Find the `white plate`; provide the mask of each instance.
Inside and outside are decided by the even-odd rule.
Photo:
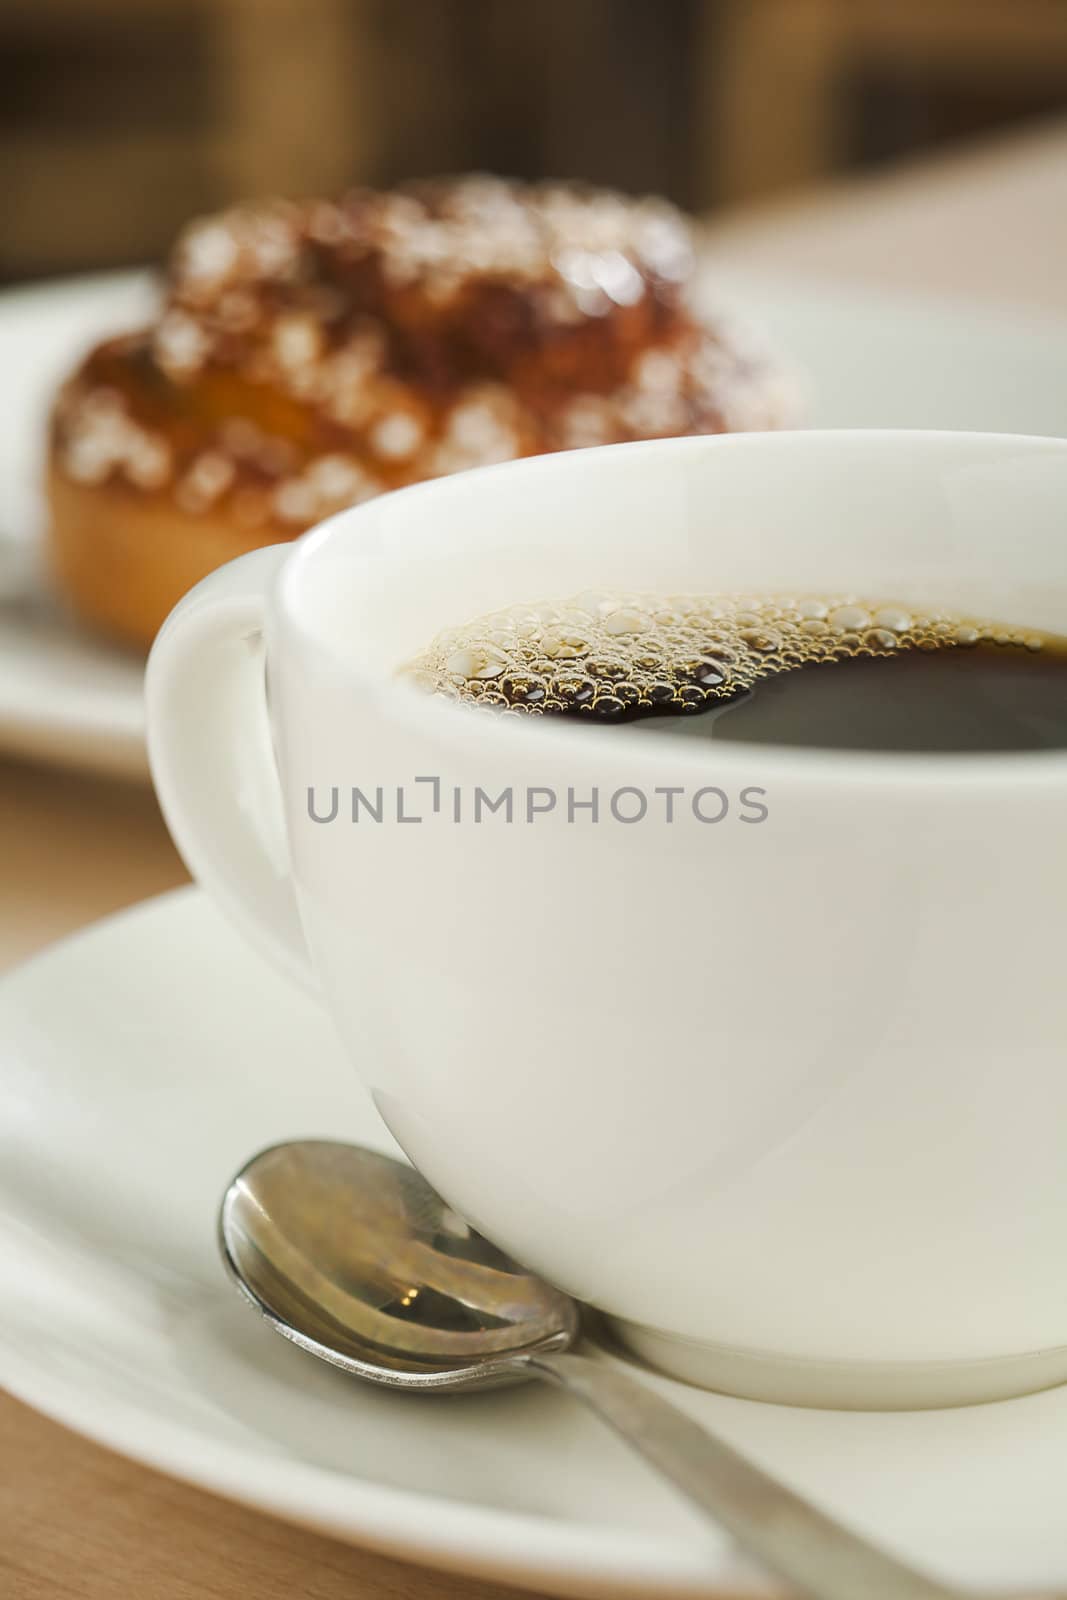
[[[141,272],[103,275],[8,291],[0,295],[0,750],[92,769],[147,777],[142,700],[142,664],[138,656],[115,649],[79,628],[52,600],[40,568],[38,545],[44,514],[41,484],[48,414],[55,389],[85,351],[102,336],[138,325],[150,314],[155,297],[150,276]]]
[[[326,1135],[392,1146],[319,1013],[250,954],[197,891],[189,889],[110,920],[45,954],[0,985],[0,1382],[41,1410],[120,1451],[207,1488],[344,1539],[403,1557],[568,1596],[656,1597],[766,1594],[762,1581],[607,1432],[562,1395],[537,1385],[498,1394],[434,1398],[394,1395],[359,1385],[281,1341],[236,1298],[215,1255],[214,1210],[226,1179],[255,1148],[285,1137]],[[910,1414],[821,1413],[746,1403],[650,1378],[768,1467],[861,1530],[943,1575],[985,1590],[1067,1583],[1067,1529],[1063,1488],[1067,1446],[1067,1388],[981,1408]]]
[[[812,423],[822,426],[903,426],[1067,435],[1067,320],[1032,321],[977,307],[961,309],[933,301],[747,276],[744,280],[713,273],[714,286],[755,317],[810,378]],[[4,604],[4,561],[0,558],[0,748],[69,764],[145,774],[140,662],[82,634],[50,603],[42,579],[31,577],[29,601]],[[149,277],[129,272],[0,295],[0,534],[32,554],[43,516],[38,485],[47,411],[56,383],[98,335],[143,321],[153,303]]]

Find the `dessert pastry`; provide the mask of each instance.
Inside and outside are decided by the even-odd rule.
[[[54,409],[49,462],[52,561],[60,585],[82,616],[113,634],[144,646],[182,593],[214,567],[251,548],[295,537],[328,514],[394,487],[453,471],[539,452],[668,435],[776,427],[792,421],[791,384],[776,363],[731,320],[699,317],[689,304],[694,255],[685,219],[665,202],[557,186],[529,187],[477,177],[415,185],[393,192],[354,191],[338,202],[268,203],[193,222],[177,240],[154,326],[98,346],[63,387]]]

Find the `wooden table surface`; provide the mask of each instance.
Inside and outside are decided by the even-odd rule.
[[[145,1600],[245,1600],[245,1596],[298,1596],[321,1600],[501,1600],[513,1591],[394,1563],[296,1529],[181,1485],[104,1451],[0,1394],[0,1594],[7,1600],[97,1600],[135,1594]],[[778,209],[730,218],[710,230],[712,248],[730,268],[757,268],[949,293],[1067,314],[1067,125],[1059,124],[934,165],[902,169],[877,180],[846,184]],[[97,917],[186,880],[150,793],[134,785],[0,761],[0,968]]]

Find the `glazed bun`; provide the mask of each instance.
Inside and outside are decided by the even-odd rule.
[[[176,241],[159,316],[151,328],[97,346],[63,388],[54,411],[49,466],[52,559],[60,585],[82,616],[118,637],[146,646],[180,595],[216,566],[252,548],[294,537],[327,515],[394,487],[487,463],[543,452],[633,439],[777,427],[795,420],[790,378],[733,319],[700,317],[692,308],[693,249],[685,219],[667,203],[558,186],[531,187],[480,177],[415,185],[393,192],[354,191],[339,202],[269,203],[192,223]]]

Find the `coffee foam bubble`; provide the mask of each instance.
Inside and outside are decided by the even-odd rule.
[[[424,652],[402,669],[403,676],[428,693],[449,700],[481,705],[511,715],[565,715],[609,722],[664,715],[691,716],[752,689],[760,681],[805,666],[868,657],[888,657],[905,651],[971,648],[984,643],[1041,649],[1041,635],[937,612],[917,612],[905,606],[848,596],[710,595],[609,592],[585,592],[560,601],[508,607],[439,633]]]

